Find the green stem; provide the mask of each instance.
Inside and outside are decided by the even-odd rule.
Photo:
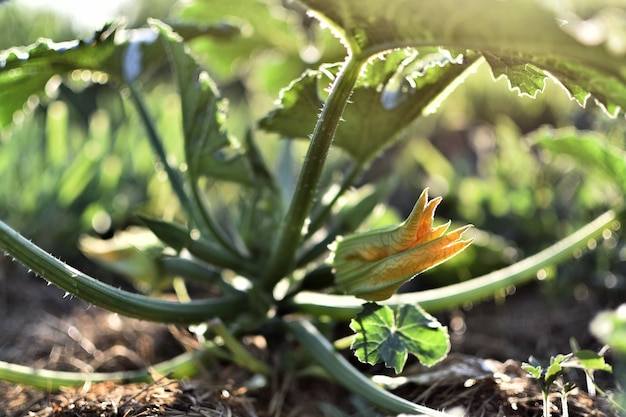
[[[213,319],[208,324],[209,329],[222,338],[224,345],[232,354],[232,359],[236,364],[245,368],[253,372],[267,376],[271,375],[272,371],[270,367],[265,363],[254,358],[245,348],[228,330],[221,320],[217,319]]]
[[[544,393],[543,391],[543,417],[550,417],[551,415],[550,411],[551,405],[549,396],[549,392],[545,391]]]
[[[349,57],[332,87],[331,92],[323,108],[313,132],[310,143],[296,186],[294,195],[283,223],[273,247],[269,262],[261,279],[262,286],[266,289],[270,289],[292,269],[294,256],[302,237],[303,226],[309,214],[328,152],[345,107],[351,94],[365,60]]]
[[[232,269],[238,273],[247,276],[258,276],[257,268],[247,260],[242,259],[234,255],[212,240],[206,237],[193,238],[191,230],[184,226],[162,220],[152,218],[138,214],[141,221],[161,240],[179,251],[185,248],[193,255],[205,262],[213,265],[219,267]]]
[[[289,319],[285,322],[289,330],[304,349],[308,351],[315,360],[321,366],[339,383],[352,392],[362,397],[371,403],[387,411],[395,413],[417,414],[438,417],[451,417],[448,414],[411,402],[386,391],[374,383],[350,364],[345,358],[337,353],[331,345],[310,322],[298,319]]]
[[[299,253],[296,262],[296,267],[298,268],[302,267],[328,253],[329,245],[333,243],[342,231],[341,224],[328,228],[326,236],[321,240],[315,243],[312,247],[308,248],[300,254]]]
[[[153,380],[151,371],[176,379],[193,377],[199,370],[199,365],[205,362],[210,351],[207,349],[200,351],[188,352],[150,367],[150,369],[143,369],[132,371],[112,372],[108,373],[100,372],[91,373],[56,371],[34,368],[0,361],[0,380],[16,384],[26,385],[49,391],[56,391],[63,387],[78,386],[90,383],[109,381],[120,381],[125,383],[136,382],[149,382]]]
[[[411,293],[397,294],[381,304],[396,306],[402,304],[418,304],[430,312],[442,311],[461,306],[469,302],[476,302],[492,297],[494,293],[512,286],[526,282],[536,277],[537,272],[546,267],[557,263],[572,256],[574,252],[586,246],[588,241],[599,237],[605,229],[610,228],[617,218],[617,214],[613,210],[609,210],[594,220],[567,237],[538,253],[510,266],[476,278],[463,282],[436,289]],[[317,316],[329,316],[336,319],[349,320],[361,311],[361,307],[364,301],[352,296],[337,295],[303,292],[294,297],[291,305],[285,308],[288,311],[292,310]]]
[[[162,300],[122,290],[104,283],[77,270],[57,259],[26,239],[0,220],[0,248],[24,265],[45,279],[73,295],[89,303],[126,316],[150,321],[176,323],[197,323],[213,317],[232,318],[241,312],[241,305],[247,301],[245,295],[223,297],[219,299],[195,300],[188,303],[184,303]]]
[[[222,275],[217,271],[210,269],[206,266],[192,259],[188,259],[184,258],[167,256],[161,259],[161,265],[165,274],[174,276],[178,275],[187,279],[191,279],[197,282],[210,283],[214,284],[227,293],[235,295],[243,295],[243,292],[236,289],[222,279]]]

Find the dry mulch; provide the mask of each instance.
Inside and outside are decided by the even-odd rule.
[[[152,383],[130,384],[98,383],[51,393],[0,382],[0,417],[144,417],[153,416],[234,417],[379,416],[383,415],[335,384],[320,379],[295,377],[288,372],[277,370],[263,388],[250,388],[252,375],[230,364],[216,363],[191,381],[170,380],[166,375],[155,375]],[[97,308],[91,308],[78,300],[63,299],[63,294],[13,267],[8,269],[20,277],[11,281],[1,275],[8,268],[0,264],[0,360],[59,370],[106,372],[141,368],[170,358],[194,346],[195,339],[183,328],[125,318]],[[436,367],[424,370],[415,365],[408,367],[404,375],[408,380],[395,391],[404,398],[435,408],[470,416],[538,417],[542,415],[541,396],[535,381],[529,379],[518,361],[485,360],[478,356],[455,353]],[[568,397],[569,416],[617,417],[607,400],[600,396],[591,397],[582,389],[578,389]],[[553,397],[553,415],[561,415],[560,401]]]
[[[33,398],[33,392],[21,387],[13,387],[13,392],[7,392],[14,399],[3,405],[7,415],[41,417],[94,417],[117,416],[132,417],[165,416],[172,417],[179,416],[202,417],[235,416],[255,416],[254,411],[248,398],[231,395],[226,389],[215,390],[200,389],[190,384],[161,377],[149,384],[145,383],[120,385],[113,382],[105,382],[77,389],[65,389],[61,392],[53,395],[38,393],[38,398]],[[28,402],[32,403],[26,410],[22,407]]]
[[[0,409],[4,410],[6,416],[53,417],[121,417],[176,416],[209,417],[227,416],[240,417],[283,416],[322,416],[323,407],[318,408],[316,402],[324,393],[318,390],[344,391],[329,384],[324,387],[316,383],[316,393],[302,387],[297,388],[297,392],[290,392],[291,401],[298,396],[302,404],[285,404],[280,411],[276,406],[276,400],[283,395],[279,393],[270,394],[271,401],[264,401],[257,391],[248,393],[245,387],[228,384],[220,386],[208,384],[201,379],[190,382],[178,381],[156,376],[153,383],[117,384],[113,382],[105,382],[78,388],[70,388],[52,394],[4,383],[0,385]],[[504,363],[490,361],[489,367],[496,371],[487,373],[483,366],[478,378],[467,378],[465,372],[469,370],[464,367],[460,375],[441,378],[429,385],[410,384],[400,389],[399,394],[418,403],[449,411],[455,415],[480,416],[525,417],[542,416],[541,395],[535,383],[527,378],[516,361]],[[581,389],[577,389],[568,397],[569,416],[618,417],[603,397],[591,397]],[[559,399],[554,394],[551,399],[553,406],[553,415],[562,415]],[[438,368],[453,368],[458,357],[451,355],[451,361]],[[478,358],[464,357],[465,363],[484,362]],[[345,409],[346,415],[361,415],[353,409]]]

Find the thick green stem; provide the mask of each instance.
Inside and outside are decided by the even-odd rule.
[[[22,236],[0,220],[0,248],[24,265],[45,279],[71,294],[89,303],[126,316],[151,321],[175,323],[198,323],[214,317],[226,319],[235,317],[241,310],[241,305],[246,302],[246,295],[227,296],[217,299],[197,300],[186,303],[168,301],[137,294],[122,290],[104,283],[77,270],[55,258]]]
[[[461,306],[469,302],[477,302],[490,297],[494,294],[511,286],[526,282],[534,278],[539,270],[568,258],[576,251],[585,247],[590,239],[598,238],[606,228],[610,228],[617,218],[616,212],[612,210],[606,212],[574,233],[540,252],[508,267],[468,281],[436,289],[412,293],[397,294],[381,304],[387,305],[418,304],[430,312],[442,311]],[[352,296],[334,295],[314,293],[302,293],[295,296],[286,309],[319,316],[328,316],[338,319],[349,320],[361,311],[361,307],[364,301]]]
[[[396,413],[417,414],[438,417],[447,417],[451,415],[420,405],[416,404],[395,395],[378,386],[355,368],[342,356],[338,354],[330,343],[319,332],[312,324],[304,320],[290,319],[286,321],[288,328],[304,349],[308,351],[317,362],[321,366],[339,383],[352,392],[361,396],[368,401],[384,410]]]
[[[306,220],[309,215],[329,149],[344,110],[365,61],[353,57],[349,57],[332,87],[331,92],[323,108],[312,135],[310,144],[296,185],[295,193],[273,248],[269,261],[262,277],[262,286],[266,289],[271,289],[283,277],[288,274],[293,264],[294,256],[302,237],[303,229]]]

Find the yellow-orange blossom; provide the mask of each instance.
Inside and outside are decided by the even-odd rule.
[[[335,282],[338,289],[345,292],[370,301],[378,301],[390,298],[402,284],[424,271],[440,264],[465,249],[473,240],[459,240],[463,234],[471,225],[464,226],[444,235],[451,222],[433,228],[434,211],[442,199],[438,197],[428,201],[428,189],[424,189],[408,218],[400,224],[392,227],[359,233],[337,240],[334,255],[333,266],[335,270]]]

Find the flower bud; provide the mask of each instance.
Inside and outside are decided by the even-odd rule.
[[[335,271],[335,284],[338,289],[345,292],[370,301],[379,301],[391,297],[400,286],[420,273],[444,262],[463,250],[471,243],[473,239],[459,240],[463,234],[471,225],[464,226],[445,234],[451,222],[433,228],[434,211],[442,199],[438,197],[428,201],[428,188],[422,193],[408,218],[398,225],[351,235],[337,240],[334,252],[333,266]]]

